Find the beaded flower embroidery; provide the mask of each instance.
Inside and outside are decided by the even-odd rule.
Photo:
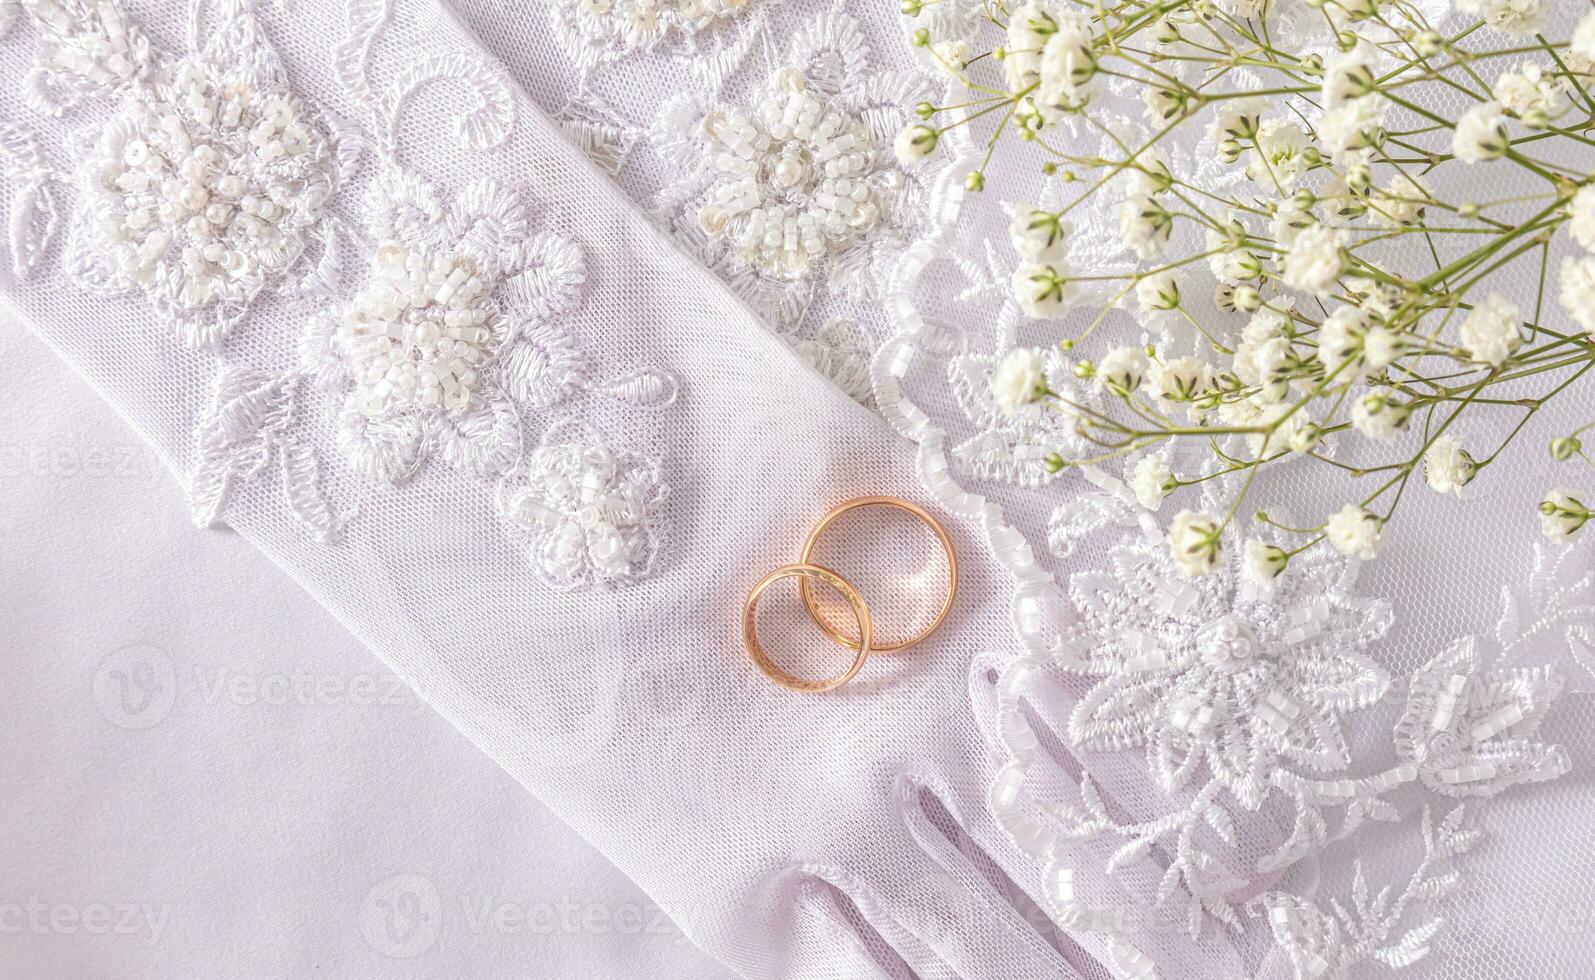
[[[570,372],[560,373],[551,356],[565,347],[562,338],[550,336],[545,320],[576,305],[586,272],[579,246],[558,235],[532,231],[527,207],[517,193],[490,181],[477,182],[446,204],[431,185],[411,176],[389,171],[374,181],[366,202],[367,230],[374,244],[367,281],[337,320],[325,317],[313,324],[305,345],[306,360],[328,385],[346,394],[337,440],[355,467],[367,475],[398,483],[418,470],[436,447],[452,465],[488,475],[500,472],[516,460],[521,446],[520,412],[503,388],[505,384],[540,404],[556,402],[575,381]],[[513,378],[494,384],[484,373],[503,359],[518,371]]]
[[[656,550],[657,508],[668,492],[660,477],[659,462],[615,454],[595,435],[580,425],[562,425],[549,432],[540,449],[501,482],[498,495],[499,513],[527,538],[530,563],[545,580],[565,590],[585,584],[612,585],[644,575],[650,570]]]
[[[751,0],[561,0],[555,5],[554,16],[568,50],[584,68],[590,68],[602,61],[643,49],[656,47],[669,37],[689,38],[742,12],[749,6]]]
[[[190,345],[214,345],[243,317],[253,300],[298,264],[335,184],[337,169],[332,141],[317,114],[268,73],[247,62],[228,62],[204,53],[163,68],[151,83],[128,89],[118,114],[103,127],[79,168],[84,205],[75,219],[68,265],[84,285],[114,292],[141,290],[161,317]]]
[[[25,93],[31,107],[50,115],[59,115],[85,97],[113,95],[124,85],[145,74],[151,49],[146,38],[123,14],[115,0],[26,0],[17,5],[26,12],[38,35],[34,68],[25,80]],[[18,8],[0,4],[0,37]]]
[[[1248,809],[1259,808],[1281,759],[1321,772],[1341,771],[1350,761],[1341,727],[1341,715],[1378,702],[1389,686],[1389,676],[1363,652],[1388,629],[1392,617],[1389,604],[1352,595],[1356,563],[1337,558],[1301,562],[1271,595],[1253,595],[1241,585],[1238,568],[1195,581],[1180,576],[1161,543],[1136,534],[1113,551],[1114,574],[1083,572],[1070,577],[1070,593],[1080,617],[1074,638],[1083,658],[1066,669],[1097,679],[1069,716],[1069,735],[1078,746],[1103,750],[1145,746],[1150,767],[1166,792],[1184,790],[1202,767]]]
[[[697,215],[700,226],[709,236],[726,240],[736,261],[775,278],[802,279],[818,259],[844,250],[875,229],[881,221],[882,202],[901,189],[901,175],[882,167],[868,129],[813,91],[799,70],[785,67],[772,74],[763,98],[752,111],[732,106],[711,112],[702,122],[706,155],[720,176]]]

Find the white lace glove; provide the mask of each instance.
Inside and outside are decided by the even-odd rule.
[[[1100,975],[1101,941],[1079,946],[1032,913],[1048,891],[988,817],[984,799],[999,760],[966,712],[969,654],[1008,632],[1009,598],[970,525],[954,527],[966,566],[963,596],[944,630],[908,655],[871,663],[861,681],[833,696],[800,696],[771,685],[750,667],[733,630],[748,585],[793,555],[805,529],[832,503],[863,492],[916,496],[912,452],[880,420],[837,392],[650,226],[429,0],[252,12],[235,0],[198,4],[185,22],[158,4],[43,0],[0,50],[0,75],[29,82],[0,93],[12,231],[4,299],[102,390],[189,484],[200,523],[224,520],[283,566],[481,747],[640,882],[705,947],[751,977],[888,975],[1006,978]],[[916,568],[909,548],[866,555],[861,535],[837,545],[886,622]],[[1169,962],[1197,962],[1198,948],[1176,937],[1161,947]]]

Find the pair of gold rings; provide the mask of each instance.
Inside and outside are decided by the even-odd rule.
[[[947,533],[929,513],[917,505],[895,497],[873,496],[852,499],[830,510],[810,532],[796,562],[775,568],[752,588],[743,607],[742,628],[743,641],[756,667],[769,678],[791,689],[815,693],[833,690],[852,680],[872,653],[887,653],[905,650],[926,639],[939,628],[950,610],[956,594],[958,574],[956,557]],[[937,537],[945,553],[948,566],[948,593],[928,627],[898,643],[876,644],[870,609],[853,584],[831,569],[809,562],[822,535],[838,518],[860,508],[886,507],[906,512],[926,525]],[[756,619],[758,602],[765,591],[777,582],[796,578],[806,613],[829,639],[856,653],[851,665],[842,673],[813,681],[792,675],[774,663],[758,638]],[[813,588],[816,582],[829,586],[842,596],[852,613],[858,636],[849,636],[826,619],[816,605]]]

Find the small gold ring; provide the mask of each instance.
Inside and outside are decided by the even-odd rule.
[[[832,690],[845,684],[857,674],[871,653],[872,623],[868,608],[855,588],[844,578],[830,569],[806,563],[783,565],[772,571],[757,583],[749,593],[744,606],[742,624],[743,641],[753,661],[761,672],[783,686],[800,691],[818,693]],[[806,590],[811,581],[820,581],[837,590],[852,608],[862,641],[846,645],[856,649],[857,653],[850,667],[843,673],[821,680],[806,680],[787,673],[774,663],[764,649],[757,636],[756,611],[759,598],[771,585],[785,578],[798,578],[802,589]]]
[[[949,570],[948,590],[944,601],[931,623],[918,634],[893,644],[870,644],[867,636],[864,643],[875,653],[887,653],[906,649],[924,640],[937,630],[949,613],[957,591],[958,569],[956,557],[949,537],[941,525],[924,509],[908,501],[888,496],[867,496],[846,501],[829,511],[809,534],[800,555],[799,563],[808,564],[820,536],[836,520],[852,510],[872,506],[883,506],[904,511],[928,526],[938,538],[945,552]],[[806,610],[822,631],[835,642],[851,649],[860,647],[859,640],[848,637],[824,618],[818,610],[809,580],[805,578],[798,583]]]

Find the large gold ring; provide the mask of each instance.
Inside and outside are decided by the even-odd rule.
[[[805,562],[781,566],[768,574],[753,587],[745,602],[742,620],[743,641],[753,661],[760,671],[781,685],[796,690],[815,693],[833,690],[848,682],[858,673],[871,653],[872,623],[868,607],[852,584],[832,570]],[[809,584],[815,580],[828,585],[840,593],[851,608],[858,627],[861,641],[845,644],[857,652],[853,662],[843,673],[821,680],[808,680],[789,674],[773,662],[758,639],[756,619],[757,604],[763,593],[772,585],[786,578],[797,578],[807,601]]]
[[[949,537],[941,525],[924,509],[908,501],[888,496],[867,496],[846,501],[829,511],[808,535],[799,558],[800,564],[808,564],[820,537],[833,522],[850,511],[864,507],[881,506],[904,511],[928,526],[938,538],[945,552],[949,570],[948,591],[939,611],[929,625],[917,634],[896,643],[871,645],[869,636],[862,636],[863,644],[875,653],[885,653],[904,650],[924,640],[938,629],[950,611],[957,591],[958,569],[956,557]],[[811,617],[823,632],[834,641],[850,649],[860,648],[860,640],[848,636],[824,618],[817,607],[809,578],[802,578],[799,585],[805,607]]]

